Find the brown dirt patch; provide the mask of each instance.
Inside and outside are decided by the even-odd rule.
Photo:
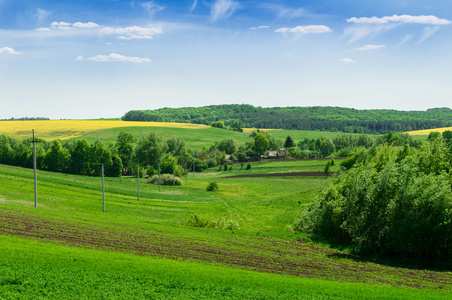
[[[235,178],[256,177],[304,177],[302,176],[309,177],[317,176],[320,177],[325,177],[332,176],[333,172],[329,174],[327,174],[323,172],[290,172],[286,173],[277,173],[257,174],[247,174],[228,176],[222,178]]]

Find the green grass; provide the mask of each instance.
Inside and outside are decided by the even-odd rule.
[[[241,144],[254,140],[249,137],[249,132],[237,132],[224,129],[214,128],[199,129],[181,128],[155,127],[125,127],[121,128],[116,128],[94,131],[75,139],[85,139],[91,142],[99,140],[105,143],[115,143],[120,132],[129,132],[139,139],[153,132],[167,139],[173,137],[178,137],[186,142],[187,148],[200,149],[204,146],[210,147],[213,144],[225,138],[233,138]],[[336,132],[310,131],[301,130],[270,130],[271,135],[279,139],[285,140],[289,134],[296,143],[306,138],[314,139],[323,136],[334,139],[337,136],[344,133]],[[376,136],[371,136],[375,138]]]
[[[363,284],[339,282],[262,273],[184,262],[125,254],[74,248],[42,243],[6,236],[0,236],[0,252],[2,256],[0,263],[0,298],[5,299],[161,299],[333,299],[446,299],[451,297],[447,291],[433,290],[420,290],[387,286],[371,286]]]
[[[446,299],[452,283],[452,272],[392,263],[360,258],[310,242],[304,235],[291,233],[288,227],[330,181],[331,177],[223,178],[230,175],[308,171],[322,171],[326,161],[253,162],[251,170],[240,170],[240,164],[234,165],[232,171],[211,170],[193,175],[180,187],[163,186],[160,193],[157,186],[140,181],[140,200],[137,200],[137,179],[128,177],[120,178],[106,178],[106,213],[102,212],[101,178],[38,171],[38,209],[33,206],[33,170],[0,165],[0,299],[74,298],[133,298],[184,299],[188,298],[276,299]],[[187,221],[194,215],[213,220],[220,218],[236,221],[241,228],[232,230],[188,226]],[[217,192],[207,192],[206,187],[210,181],[216,181],[221,189]],[[339,169],[336,163],[332,171]]]
[[[225,138],[234,138],[240,143],[245,143],[245,141],[252,141],[248,134],[223,129],[213,128],[200,129],[180,128],[156,127],[124,127],[122,128],[117,128],[95,131],[82,136],[76,139],[85,139],[91,142],[99,140],[105,143],[112,143],[116,142],[118,134],[121,132],[128,132],[132,134],[138,139],[146,136],[153,132],[166,139],[173,137],[177,137],[185,141],[187,149],[200,149],[204,146],[210,147],[214,142],[219,141]]]

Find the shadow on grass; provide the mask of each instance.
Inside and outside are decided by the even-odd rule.
[[[421,259],[392,254],[359,254],[354,251],[351,243],[346,243],[333,239],[328,239],[312,236],[310,238],[313,242],[324,245],[332,249],[342,251],[329,254],[326,255],[332,259],[339,260],[343,259],[348,260],[352,260],[358,262],[366,262],[373,263],[390,267],[401,268],[416,270],[425,270],[441,272],[452,272],[452,261],[446,261],[427,259]]]

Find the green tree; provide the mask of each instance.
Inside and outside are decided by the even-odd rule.
[[[89,150],[89,157],[91,170],[93,174],[98,176],[102,174],[102,165],[104,165],[104,174],[108,173],[105,170],[109,169],[112,166],[113,162],[112,160],[110,151],[107,149],[105,147],[100,141],[95,141],[91,146]]]
[[[111,157],[112,161],[111,165],[107,170],[106,176],[113,177],[119,177],[122,175],[123,165],[121,159],[118,155],[114,155]]]
[[[120,132],[117,138],[116,144],[117,152],[118,155],[121,159],[122,164],[124,169],[129,169],[131,166],[132,162],[132,158],[134,154],[134,143],[136,142],[136,138],[130,133],[124,132]]]
[[[143,166],[151,166],[157,169],[159,163],[163,156],[166,152],[168,148],[167,143],[160,138],[153,132],[146,137],[139,140],[135,150],[135,157],[137,162]]]
[[[223,151],[227,154],[232,154],[236,152],[238,148],[238,144],[236,140],[232,138],[225,138],[216,144],[216,148],[221,151]]]
[[[177,137],[172,137],[166,141],[168,148],[168,153],[170,153],[174,156],[181,156],[185,154],[185,141],[184,141]]]
[[[285,142],[284,141],[284,146],[286,149],[289,148],[295,147],[295,143],[290,136],[287,136]]]
[[[255,154],[262,155],[263,155],[268,148],[269,146],[269,141],[267,137],[263,134],[261,133],[257,133],[259,134],[256,134],[252,148],[255,153]]]
[[[60,140],[55,140],[52,144],[51,148],[50,148],[45,157],[45,164],[48,170],[58,172],[64,172],[69,169],[70,159],[70,154],[68,150],[62,147]]]
[[[90,145],[86,140],[82,139],[77,141],[75,145],[71,154],[71,158],[69,170],[70,173],[84,175],[90,175],[91,172],[90,167]]]

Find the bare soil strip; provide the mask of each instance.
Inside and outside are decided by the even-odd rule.
[[[291,241],[270,237],[247,237],[224,233],[219,233],[212,237],[212,232],[191,228],[193,234],[187,235],[187,231],[162,231],[145,229],[108,227],[79,223],[75,224],[41,218],[21,211],[0,210],[0,234],[16,236],[46,242],[58,242],[63,245],[92,248],[107,251],[124,252],[142,255],[206,263],[256,271],[349,282],[355,282],[424,288],[450,289],[452,285],[452,273],[390,266],[363,260],[339,251],[319,247],[306,241]]]
[[[323,172],[290,172],[286,173],[277,173],[257,174],[247,174],[228,176],[222,178],[235,178],[256,177],[295,177],[306,176],[308,177],[313,176],[317,176],[324,177],[333,175],[333,172],[329,174],[327,174]]]

